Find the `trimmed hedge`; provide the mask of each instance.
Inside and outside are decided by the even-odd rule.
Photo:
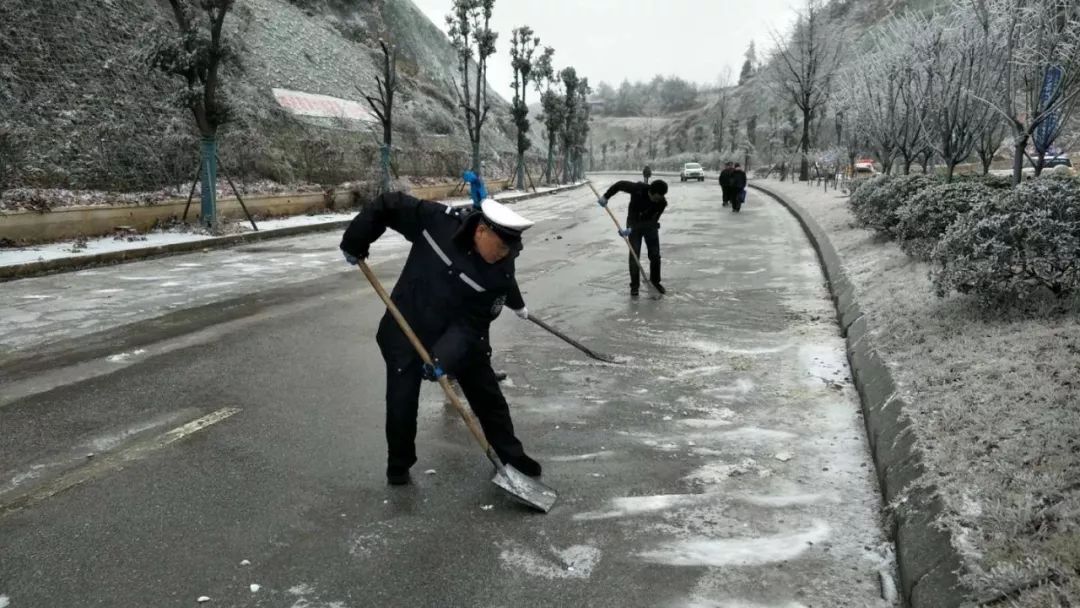
[[[980,180],[963,180],[948,184],[935,185],[920,191],[909,199],[897,212],[898,222],[895,233],[901,248],[910,256],[928,260],[933,249],[951,226],[962,216],[981,204],[991,202],[1002,194],[1000,190],[993,189]]]
[[[933,268],[931,274],[938,295],[943,297],[952,292],[975,295],[987,302],[1021,300],[1040,291],[1048,291],[1059,297],[1070,296],[1080,288],[1080,182],[1073,178],[1046,177],[1023,183],[1013,191],[977,205],[950,227],[932,253]]]

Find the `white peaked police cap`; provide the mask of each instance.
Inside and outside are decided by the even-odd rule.
[[[520,242],[522,233],[535,224],[527,219],[500,203],[490,198],[482,201],[481,210],[485,223],[491,227],[500,237],[509,242]]]

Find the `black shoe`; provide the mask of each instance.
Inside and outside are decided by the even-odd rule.
[[[522,473],[530,477],[540,477],[542,474],[542,468],[539,463],[526,455],[523,455],[507,463],[508,464]]]
[[[666,289],[658,282],[653,282],[652,284],[654,287],[661,295],[666,294]]]
[[[630,291],[630,296],[633,297],[638,297],[639,295],[639,287],[635,286],[631,286]]]
[[[501,371],[496,371],[495,373],[495,377],[498,382],[502,382],[506,380],[508,376],[509,375],[505,372]]]
[[[401,486],[410,484],[411,480],[408,470],[396,467],[388,467],[387,472],[387,484],[393,486]]]

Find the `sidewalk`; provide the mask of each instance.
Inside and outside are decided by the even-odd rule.
[[[343,212],[329,212],[311,215],[256,221],[259,229],[256,233],[247,221],[230,222],[223,235],[217,236],[197,232],[157,231],[139,235],[94,238],[81,241],[67,241],[20,248],[0,249],[0,281],[9,280],[50,273],[68,271],[153,257],[237,245],[265,239],[286,237],[344,228],[355,215],[356,209]],[[503,191],[492,198],[510,204],[579,187],[581,183],[566,186],[539,188],[534,192]],[[443,202],[456,206],[466,206],[472,203],[469,198],[457,198]]]

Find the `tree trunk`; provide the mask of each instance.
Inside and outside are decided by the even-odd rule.
[[[479,135],[477,132],[477,137],[475,141],[472,142],[472,170],[477,176],[482,176],[480,158],[480,144]]]
[[[213,233],[217,230],[216,187],[218,146],[215,135],[205,135],[202,139],[201,151],[202,155],[201,186],[201,223],[209,228]]]
[[[1014,142],[1013,177],[1013,184],[1018,185],[1022,182],[1024,156],[1027,140],[1027,133],[1017,136]]]
[[[955,169],[958,164],[950,160],[947,165],[946,183],[952,183],[954,180]]]
[[[1038,152],[1037,162],[1035,168],[1035,176],[1040,177],[1045,167],[1045,163],[1046,151]]]
[[[802,158],[800,168],[800,181],[809,181],[809,160],[810,138],[811,114],[809,110],[803,110],[803,133],[800,148],[802,152]]]
[[[390,155],[391,149],[389,144],[384,144],[380,149],[381,183],[381,193],[391,192],[391,168]]]

